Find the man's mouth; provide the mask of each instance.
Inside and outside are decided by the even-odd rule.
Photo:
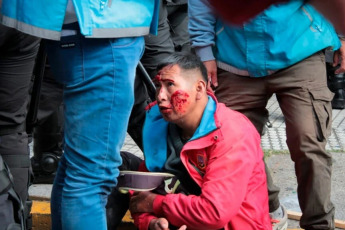
[[[169,106],[159,106],[159,108],[162,114],[163,113],[170,113],[172,110],[173,109]]]

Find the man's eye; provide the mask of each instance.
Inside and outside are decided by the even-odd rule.
[[[173,82],[169,82],[168,81],[167,86],[173,86],[174,85]]]

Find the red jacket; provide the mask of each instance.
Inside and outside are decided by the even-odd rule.
[[[272,229],[269,216],[268,203],[268,196],[265,169],[263,159],[263,153],[260,146],[260,137],[255,128],[245,116],[228,108],[223,103],[217,103],[216,99],[210,96],[209,101],[198,129],[190,141],[185,144],[181,152],[181,159],[188,172],[201,188],[201,196],[178,194],[158,195],[154,202],[154,214],[144,214],[135,217],[135,222],[139,228],[147,230],[150,219],[158,217],[166,217],[171,225],[178,226],[187,225],[187,229],[210,229],[265,230]],[[156,164],[158,159],[155,151],[162,155],[165,153],[153,147],[158,143],[154,136],[158,134],[161,139],[163,135],[157,129],[158,116],[149,113],[160,113],[154,105],[149,111],[146,119],[154,118],[155,122],[145,121],[144,136],[144,147],[146,166],[151,171],[159,171],[157,167],[153,170],[152,164]],[[160,141],[164,146],[166,141]],[[199,169],[202,173],[198,172],[195,167]]]

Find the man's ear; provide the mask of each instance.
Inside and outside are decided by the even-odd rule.
[[[205,81],[203,80],[198,80],[196,84],[196,89],[197,93],[196,95],[196,99],[199,100],[206,94],[206,89],[207,85]]]

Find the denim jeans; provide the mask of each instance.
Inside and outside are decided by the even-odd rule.
[[[107,229],[105,208],[107,197],[117,182],[116,179],[119,173],[118,168],[121,164],[120,150],[125,138],[128,121],[134,100],[134,80],[136,67],[143,52],[144,42],[143,37],[123,38],[95,39],[84,38],[78,30],[78,26],[75,22],[64,27],[72,32],[69,36],[62,37],[60,41],[48,41],[47,45],[48,57],[53,72],[58,82],[64,84],[64,95],[65,139],[64,154],[61,160],[54,183],[51,200],[52,216],[52,229],[68,229],[73,230],[84,229]]]

